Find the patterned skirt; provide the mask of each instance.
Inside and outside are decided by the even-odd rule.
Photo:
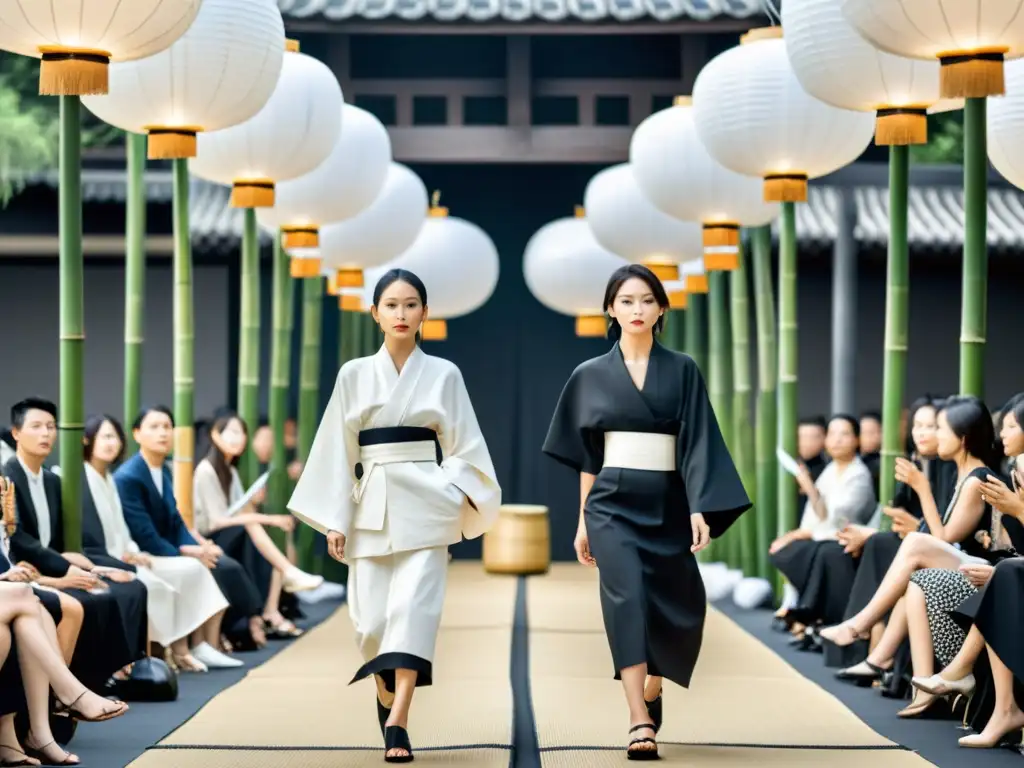
[[[912,575],[911,581],[919,586],[924,593],[935,661],[935,670],[938,671],[946,667],[958,653],[966,639],[966,633],[950,616],[950,612],[956,609],[966,599],[978,591],[960,571],[933,568],[919,570]]]

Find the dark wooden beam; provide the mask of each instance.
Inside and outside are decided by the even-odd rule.
[[[615,21],[601,22],[556,23],[550,22],[474,22],[448,23],[429,20],[416,21],[347,19],[336,22],[325,19],[286,19],[287,33],[320,33],[358,35],[478,35],[482,36],[555,35],[701,35],[733,32],[740,34],[756,26],[765,26],[754,19],[719,19],[704,21],[689,19],[662,22],[646,21],[632,23]]]

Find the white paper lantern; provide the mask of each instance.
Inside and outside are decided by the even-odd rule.
[[[1005,75],[1007,86],[1007,96],[988,101],[987,118],[987,133],[988,157],[995,169],[1011,183],[1019,188],[1024,189],[1024,143],[1020,140],[1024,130],[1024,60],[1015,60],[1006,64]]]
[[[846,21],[837,0],[786,0],[782,7],[782,25],[785,32],[786,49],[791,65],[800,84],[813,97],[839,108],[877,113],[875,141],[881,145],[927,144],[927,109],[939,102],[939,64],[937,60],[912,59],[887,53],[871,45]]]
[[[354,217],[321,227],[319,233],[319,246],[315,249],[294,249],[291,253],[293,259],[317,260],[316,270],[325,269],[335,272],[337,288],[363,287],[364,283],[363,269],[382,265],[394,259],[414,243],[426,219],[429,205],[428,195],[422,180],[406,166],[392,162],[389,166],[386,179],[380,193],[371,205]]]
[[[83,97],[83,104],[100,119],[125,131],[148,134],[148,156],[152,159],[192,158],[196,155],[196,134],[203,131],[219,131],[249,120],[263,108],[273,92],[280,76],[285,50],[284,24],[275,0],[205,0],[197,17],[186,33],[169,48],[153,56],[133,61],[111,64],[109,94]]]
[[[943,98],[985,97],[1005,93],[1003,60],[1024,56],[1024,0],[866,0],[837,0],[846,19],[863,37],[882,50],[897,55],[940,62],[940,93]]]
[[[111,61],[129,61],[154,55],[168,48],[186,32],[198,13],[203,0],[40,0],[0,0],[0,49],[41,59],[39,94],[48,95],[81,95],[106,93],[108,89],[108,66]]]
[[[693,94],[694,116],[699,137],[710,153],[718,162],[736,172],[764,179],[764,197],[765,201],[806,202],[807,180],[830,173],[856,160],[870,143],[874,132],[874,115],[840,109],[815,99],[802,88],[791,67],[780,27],[770,27],[752,31],[742,38],[741,44],[713,58],[697,76]]]
[[[369,206],[381,192],[391,163],[391,143],[386,129],[378,119],[368,112],[352,105],[344,104],[341,133],[330,155],[313,171],[295,179],[277,184],[274,207],[257,209],[257,220],[264,228],[274,231],[282,229],[285,248],[318,247],[320,226],[352,218]]]
[[[494,292],[499,276],[499,255],[491,238],[478,226],[462,219],[447,216],[447,208],[433,206],[414,243],[396,259],[385,267],[409,270],[422,280],[427,291],[428,319],[421,329],[423,340],[444,340],[447,336],[447,320],[471,313],[484,304]]]
[[[596,337],[605,336],[607,329],[603,300],[608,281],[615,270],[630,263],[604,248],[597,242],[586,220],[583,208],[578,208],[576,217],[556,220],[539,229],[528,242],[525,250],[523,267],[526,284],[536,299],[542,304],[553,311],[576,318],[576,332],[577,336]]]
[[[209,181],[232,186],[231,206],[243,208],[271,207],[275,201],[275,184],[297,178],[312,171],[325,160],[334,148],[342,128],[342,92],[336,77],[325,64],[298,51],[293,41],[289,41],[289,47],[283,59],[281,73],[274,91],[262,109],[248,121],[224,130],[198,134],[198,155],[189,165],[196,175]]]
[[[678,264],[682,261],[700,257],[702,250],[701,226],[697,223],[675,219],[656,208],[644,195],[638,185],[631,166],[626,163],[602,170],[592,178],[584,192],[584,206],[587,221],[596,240],[602,247],[632,262],[646,265],[663,281],[679,280]]]
[[[635,129],[630,145],[630,163],[639,188],[655,207],[674,218],[701,224],[703,232],[704,259],[708,269],[734,269],[738,263],[739,228],[763,226],[778,216],[779,204],[765,202],[761,181],[728,169],[712,158],[697,134],[691,99],[678,96],[673,106],[649,116]]]

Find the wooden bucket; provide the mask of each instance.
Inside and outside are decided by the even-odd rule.
[[[483,564],[487,573],[524,575],[545,574],[549,569],[551,560],[550,527],[547,507],[538,505],[502,505],[496,524],[483,536]]]

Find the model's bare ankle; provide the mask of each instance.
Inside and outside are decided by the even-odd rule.
[[[645,702],[654,702],[662,692],[663,679],[657,676],[649,676],[646,682],[644,693]]]

